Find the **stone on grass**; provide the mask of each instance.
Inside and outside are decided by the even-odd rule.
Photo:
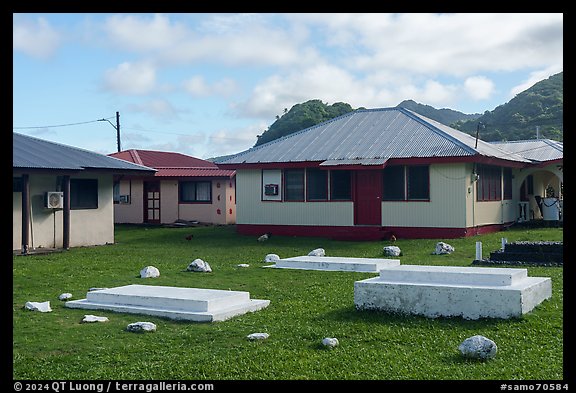
[[[71,298],[72,298],[72,294],[70,293],[61,293],[63,294],[59,295],[59,300],[67,300]]]
[[[389,256],[396,256],[396,257],[401,255],[401,249],[397,246],[385,246],[383,249],[383,251],[384,255]]]
[[[268,338],[270,334],[266,333],[252,333],[248,335],[247,338],[252,341],[257,340],[263,340]]]
[[[83,320],[82,321],[82,322],[87,323],[102,322],[106,322],[110,320],[106,317],[102,317],[93,315],[85,315]]]
[[[199,272],[212,272],[212,270],[209,264],[201,259],[197,258],[188,265],[187,269],[188,271]]]
[[[154,323],[150,322],[136,322],[128,325],[126,329],[130,332],[140,333],[157,331],[156,330],[156,326]]]
[[[245,268],[249,267],[249,264],[241,263],[242,264],[238,264],[237,267],[240,267]]]
[[[50,306],[50,301],[42,302],[32,302],[28,301],[30,302],[26,302],[25,307],[29,310],[34,311],[47,312],[51,312],[52,310]]]
[[[325,256],[325,250],[322,248],[318,248],[313,250],[308,253],[308,256],[321,256],[321,257]]]
[[[495,342],[481,335],[476,335],[466,339],[459,345],[459,349],[461,353],[464,357],[475,359],[485,360],[494,358],[497,352],[497,346]]]
[[[449,254],[455,251],[454,247],[446,243],[442,242],[438,242],[436,245],[435,251],[431,254],[436,255]]]
[[[333,348],[339,345],[339,342],[337,338],[333,338],[327,337],[322,340],[322,345],[329,348]]]
[[[152,266],[147,266],[140,271],[140,274],[141,278],[156,278],[160,276],[160,272],[159,271],[156,267]]]
[[[275,254],[267,254],[265,257],[264,262],[275,262],[279,260],[280,259],[279,255]]]

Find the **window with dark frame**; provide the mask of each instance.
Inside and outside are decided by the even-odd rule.
[[[350,201],[352,198],[351,171],[347,170],[334,170],[330,172],[330,200],[339,201]]]
[[[212,203],[211,181],[179,181],[179,203]]]
[[[429,201],[430,197],[429,165],[417,165],[411,166],[395,165],[384,168],[383,173],[383,201]]]
[[[307,200],[310,201],[324,201],[328,200],[328,171],[319,169],[311,168],[306,169],[307,181],[307,188],[306,186]]]
[[[284,172],[284,201],[304,201],[304,169],[285,169]]]
[[[407,194],[408,192],[407,200],[430,200],[429,185],[429,166],[407,166]]]
[[[91,209],[98,209],[98,179],[70,179],[70,210]]]
[[[478,165],[476,170],[479,177],[477,183],[477,201],[499,201],[502,197],[502,172],[500,167],[485,165]]]

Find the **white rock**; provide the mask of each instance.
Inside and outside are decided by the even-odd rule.
[[[325,250],[322,248],[318,248],[313,250],[308,253],[308,256],[325,256]]]
[[[128,325],[127,328],[128,331],[133,332],[139,333],[142,332],[151,332],[156,331],[156,326],[154,323],[150,322],[136,322]]]
[[[87,323],[102,322],[106,322],[110,320],[106,317],[101,317],[93,315],[85,315],[83,320],[81,321]]]
[[[389,256],[400,256],[401,253],[401,249],[399,247],[395,246],[385,246],[383,249],[383,251],[384,255]]]
[[[263,242],[269,239],[270,235],[269,234],[266,234],[262,235],[257,239],[259,242]]]
[[[196,259],[190,263],[187,268],[188,271],[201,272],[212,272],[212,270],[209,264],[201,259]]]
[[[50,301],[45,301],[47,302],[26,302],[25,307],[30,310],[34,311],[47,312],[51,312],[52,310],[50,306]]]
[[[267,254],[265,257],[264,262],[275,262],[279,260],[280,259],[279,255],[275,254]]]
[[[63,294],[59,295],[59,300],[66,300],[72,298],[72,294],[70,293],[61,293]]]
[[[332,348],[333,348],[339,345],[339,342],[337,338],[333,338],[327,337],[322,340],[322,344],[327,347]]]
[[[244,268],[249,267],[249,264],[241,263],[243,264],[238,264],[237,267],[242,267]]]
[[[442,242],[437,242],[435,250],[432,254],[436,255],[447,254],[454,252],[454,247],[446,243]]]
[[[494,358],[497,352],[497,346],[495,342],[481,335],[476,335],[466,339],[459,345],[459,349],[461,353],[464,357],[483,360],[490,359]]]
[[[156,278],[160,276],[160,272],[159,271],[156,267],[152,266],[147,266],[140,271],[140,274],[141,278]]]
[[[252,333],[247,336],[248,339],[252,341],[255,340],[263,340],[268,338],[270,334],[266,333]]]

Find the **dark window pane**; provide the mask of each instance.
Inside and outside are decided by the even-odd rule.
[[[211,182],[207,181],[183,181],[179,183],[179,188],[180,202],[211,202]]]
[[[408,200],[429,200],[429,166],[413,166],[407,167],[408,173]]]
[[[304,170],[298,169],[293,170],[284,170],[284,200],[289,201],[304,201]]]
[[[70,209],[98,209],[98,179],[70,179]]]
[[[331,182],[331,200],[351,200],[351,172],[347,170],[338,170],[330,172]]]
[[[405,200],[404,166],[391,166],[387,167],[383,170],[383,200]]]
[[[326,170],[314,169],[307,169],[307,200],[313,201],[318,200],[328,200],[328,173]]]

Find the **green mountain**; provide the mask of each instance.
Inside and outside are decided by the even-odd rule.
[[[259,136],[255,146],[257,146],[312,126],[355,110],[348,104],[340,102],[331,105],[325,104],[320,99],[314,99],[303,103],[294,105],[289,111],[285,108],[283,116],[277,116],[277,120],[266,130]]]
[[[504,141],[536,139],[537,137],[563,141],[563,71],[537,83],[528,89],[518,94],[507,103],[499,106],[491,111],[487,111],[481,116],[474,120],[458,121],[449,124],[454,128],[473,135],[479,130],[479,138],[485,141]]]
[[[537,83],[521,93],[508,102],[482,114],[467,114],[446,108],[438,109],[428,105],[420,104],[412,100],[406,100],[397,105],[464,132],[474,135],[479,131],[481,139],[488,142],[493,141],[535,139],[538,133],[539,137],[563,141],[563,72]],[[284,109],[282,116],[276,116],[276,121],[259,136],[255,146],[260,145],[350,112],[356,110],[348,104],[340,102],[329,105],[318,99],[314,99],[303,103],[294,105],[290,110]]]
[[[458,122],[469,121],[479,118],[482,114],[465,114],[461,112],[445,108],[441,109],[437,109],[431,106],[418,103],[412,100],[405,100],[396,106],[410,110],[446,125],[449,125]]]

